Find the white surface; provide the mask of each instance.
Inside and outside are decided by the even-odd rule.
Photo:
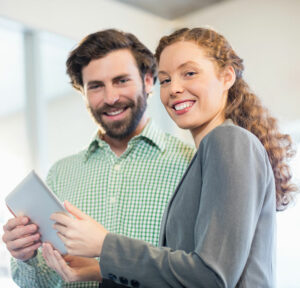
[[[14,20],[19,21],[30,27],[50,31],[71,38],[79,40],[88,34],[102,29],[115,28],[134,33],[137,37],[141,38],[146,45],[154,49],[160,36],[173,27],[173,21],[169,21],[133,7],[113,1],[107,0],[91,0],[87,1],[79,0],[49,0],[0,0],[0,14]]]
[[[18,288],[19,286],[14,283],[12,279],[8,278],[4,277],[6,278],[1,278],[0,276],[0,287],[7,288]]]

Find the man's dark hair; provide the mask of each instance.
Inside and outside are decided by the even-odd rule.
[[[91,60],[102,58],[112,51],[123,49],[127,49],[131,52],[135,59],[142,79],[144,79],[145,73],[150,73],[153,77],[155,84],[157,73],[157,68],[155,58],[151,51],[138,40],[133,34],[120,31],[113,29],[109,29],[90,34],[85,37],[70,54],[66,62],[67,72],[71,80],[71,84],[75,89],[80,90],[83,88],[82,69],[89,64]]]

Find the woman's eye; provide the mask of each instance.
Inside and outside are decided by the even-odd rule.
[[[166,84],[170,82],[170,79],[165,79],[160,81],[160,85],[162,85]]]
[[[197,73],[193,71],[189,71],[184,74],[187,76],[192,76],[196,74]]]

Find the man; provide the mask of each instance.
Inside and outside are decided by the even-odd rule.
[[[164,209],[170,197],[192,157],[194,153],[193,149],[185,145],[175,138],[160,131],[146,115],[147,97],[156,79],[156,64],[152,54],[134,35],[110,29],[88,35],[71,53],[67,61],[67,72],[71,79],[71,84],[83,94],[88,108],[93,118],[99,125],[99,131],[86,150],[59,161],[51,168],[46,182],[61,200],[68,200],[97,221],[101,222],[110,231],[141,239],[157,245],[161,220]],[[3,240],[14,259],[12,261],[12,274],[16,283],[23,287],[98,287],[98,282],[64,283],[65,275],[59,275],[48,267],[37,248],[41,245],[39,241],[38,226],[30,224],[28,217],[17,217],[8,221],[4,228]],[[87,273],[85,269],[90,266],[99,269],[95,259],[90,260],[78,257],[65,256],[72,270],[80,274]]]

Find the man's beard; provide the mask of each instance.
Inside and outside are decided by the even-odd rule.
[[[117,103],[113,105],[104,104],[101,108],[97,109],[93,109],[92,107],[88,107],[95,121],[106,131],[106,135],[112,138],[117,139],[123,139],[127,137],[133,133],[136,129],[146,109],[147,105],[147,97],[145,92],[143,90],[143,95],[138,96],[136,105],[132,100],[128,99],[125,103]],[[103,113],[109,111],[119,109],[124,109],[122,108],[130,109],[131,112],[125,119],[117,121],[107,121],[103,120]]]

